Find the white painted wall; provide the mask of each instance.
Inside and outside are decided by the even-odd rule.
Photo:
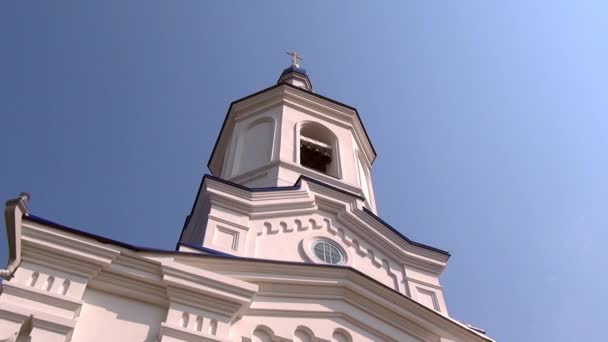
[[[358,163],[363,163],[369,175],[370,166],[368,161],[359,159],[364,158],[363,148],[360,144],[360,139],[352,122],[353,118],[313,103],[305,105],[285,100],[268,102],[261,100],[243,108],[236,109],[228,116],[228,122],[222,135],[217,153],[224,156],[220,163],[220,175],[224,178],[246,186],[255,188],[260,187],[292,186],[302,174],[353,193],[361,194],[368,191],[369,209],[376,212],[372,185],[362,186],[358,169]],[[335,138],[335,145],[333,151],[333,162],[327,175],[300,165],[300,131],[305,124],[316,124],[327,129]],[[371,183],[371,178],[367,177],[366,182]],[[263,94],[259,94],[260,99],[265,99]]]
[[[82,307],[73,336],[73,341],[88,341],[92,342],[113,341],[139,341],[156,342],[160,324],[165,320],[166,309],[161,307],[91,289],[87,289],[84,295]]]
[[[318,210],[308,216],[296,216],[305,224],[298,227],[294,217],[257,218],[247,223],[247,219],[228,211],[224,217],[243,227],[245,234],[259,240],[262,256],[285,261],[297,254],[301,261],[314,263],[314,258],[304,253],[299,255],[295,243],[321,237],[338,242],[348,255],[347,263],[365,275],[347,269],[285,264],[169,253],[140,252],[80,235],[24,220],[23,237],[25,241],[24,260],[11,280],[4,281],[0,298],[0,340],[14,336],[22,322],[30,315],[34,316],[33,342],[158,341],[162,342],[233,341],[488,341],[445,317],[430,312],[414,302],[380,285],[371,278],[391,287],[384,280],[387,269],[386,264],[374,265],[371,253],[366,257],[356,248],[354,241],[364,241],[363,237],[347,226],[334,213]],[[434,276],[427,271],[412,271],[406,275],[414,298],[427,306],[443,300]],[[398,263],[391,255],[372,253],[389,264]],[[281,229],[275,232],[261,231],[257,227],[268,228],[265,223]],[[221,212],[213,207],[214,222],[221,223]],[[251,251],[244,247],[237,252],[248,256]],[[70,280],[71,285],[64,289],[62,280]],[[370,252],[374,245],[368,242],[366,250]]]
[[[243,132],[238,137],[238,146],[236,156],[236,175],[241,174],[258,168],[267,164],[272,160],[272,156],[274,139],[275,121],[271,118],[263,118],[255,121],[244,127]]]
[[[214,181],[206,182],[204,188],[207,195],[202,196],[211,206],[200,205],[201,210],[208,210],[207,214],[195,211],[193,217],[198,217],[200,221],[191,220],[188,224],[183,242],[242,257],[295,262],[323,264],[312,252],[312,246],[315,241],[322,239],[332,242],[344,251],[345,261],[342,265],[350,267],[436,311],[447,314],[443,291],[438,278],[447,260],[445,256],[419,248],[415,248],[366,213],[355,214],[353,207],[364,206],[363,202],[347,195],[340,196],[336,191],[317,184],[313,192],[308,181],[304,180],[299,190],[262,192],[252,194],[244,190],[238,190],[242,198],[231,192],[232,186]],[[187,236],[198,236],[194,232],[205,230],[204,241],[189,240]],[[259,201],[249,196],[260,197]],[[365,222],[361,216],[371,220]]]

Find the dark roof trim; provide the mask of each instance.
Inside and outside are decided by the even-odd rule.
[[[412,240],[408,238],[386,222],[378,216],[368,209],[364,207],[363,211],[388,228],[403,239],[409,243],[416,246],[434,251],[441,254],[445,255],[449,258],[451,256],[449,252],[441,249],[423,244]]]
[[[211,175],[207,174],[203,176],[203,183],[206,178],[234,187],[235,187],[248,192],[263,192],[282,191],[297,190],[301,188],[297,181],[293,186],[277,187],[250,188],[240,184]]]
[[[234,256],[202,247],[195,247],[185,244],[184,245],[209,252],[212,251],[217,254],[206,254],[149,248],[132,245],[108,238],[62,225],[31,214],[23,215],[24,219],[46,225],[56,229],[93,239],[104,244],[112,244],[140,252],[147,252],[167,254],[192,256],[209,258],[226,259],[233,259],[245,262],[255,262],[275,264],[291,265],[297,267],[339,268],[351,271],[373,282],[398,294],[402,297],[415,303],[421,307],[449,322],[455,324],[452,320],[397,291],[373,278],[368,275],[349,266],[324,264],[317,264],[289,261],[251,258]],[[470,330],[478,331],[471,327]]]
[[[204,175],[201,182],[195,201],[193,204],[190,214],[187,218],[185,223],[182,229],[176,250],[182,237],[190,217],[193,215],[193,212],[200,195],[202,187],[206,178],[249,192],[259,192],[282,191],[299,190],[301,187],[301,181],[304,180],[311,182],[358,199],[365,201],[365,198],[357,194],[344,190],[307,176],[302,175],[298,178],[293,186],[256,188],[251,188],[211,175]],[[411,240],[364,206],[363,211],[382,224],[408,243],[412,245],[433,251],[450,257],[450,253],[444,250]]]
[[[366,201],[365,197],[362,196],[337,187],[307,176],[303,175],[301,175],[296,181],[296,185],[300,186],[301,182],[301,180],[305,180],[309,182],[314,183],[333,190],[347,195],[351,197],[354,197],[363,201]]]
[[[192,213],[191,215],[187,215],[183,225],[182,228],[178,242],[175,247],[175,250],[178,250],[179,245],[179,241],[181,241],[182,240],[185,229],[187,226],[191,218]],[[198,200],[198,195],[197,193],[197,197],[194,203]],[[199,191],[200,193],[200,188]],[[193,212],[193,209],[192,210]]]
[[[198,250],[207,254],[205,255],[210,255],[227,257],[232,258],[238,258],[240,257],[225,253],[209,248],[205,248],[207,247],[193,245],[193,244],[178,242],[177,246],[178,249],[179,247],[179,246],[183,246],[197,250]],[[176,249],[177,253],[178,252],[180,250]]]
[[[37,216],[30,214],[28,214],[23,216],[24,219],[49,226],[61,230],[76,234],[90,238],[104,244],[112,244],[127,248],[132,249],[136,251],[148,252],[169,253],[175,253],[175,251],[151,248],[137,246],[115,240],[97,235],[73,228],[62,225]]]
[[[302,91],[308,94],[333,103],[347,108],[353,110],[356,114],[374,154],[377,156],[377,153],[369,136],[362,120],[356,108],[345,104],[327,97],[320,95],[308,90],[298,87],[292,85],[287,83],[279,83],[275,85],[249,95],[234,101],[230,105],[226,114],[219,133],[209,158],[207,165],[210,170],[211,161],[215,153],[221,137],[225,129],[227,122],[228,117],[233,105],[251,98],[268,91],[272,90],[281,86],[285,86]]]
[[[250,192],[265,192],[280,191],[299,190],[301,187],[301,181],[304,180],[329,188],[333,190],[361,200],[365,200],[365,198],[359,195],[337,187],[323,182],[305,175],[300,175],[296,181],[293,186],[275,187],[251,188],[211,175],[204,175],[203,180],[207,178]]]
[[[282,191],[299,190],[301,187],[301,180],[304,179],[310,182],[321,185],[350,196],[365,200],[363,197],[358,195],[314,179],[307,176],[301,175],[296,181],[293,186],[256,188],[250,188],[209,174],[205,174],[202,179],[199,186],[196,197],[192,206],[190,213],[186,218],[178,241],[175,248],[177,250],[186,228],[194,211],[196,204],[199,200],[203,184],[207,178],[249,192],[261,192]]]

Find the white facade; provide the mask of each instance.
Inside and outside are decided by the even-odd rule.
[[[447,252],[409,240],[377,217],[371,174],[375,153],[355,109],[312,93],[310,81],[301,68],[291,67],[284,72],[276,86],[232,103],[208,165],[213,175],[204,177],[175,251],[162,251],[131,246],[53,223],[28,213],[25,197],[7,202],[5,212],[11,256],[0,296],[0,341],[120,341],[492,341],[486,335],[449,317],[439,279],[449,257]]]
[[[357,194],[369,193],[368,208],[375,212],[375,200],[370,176],[371,166],[376,154],[355,109],[314,93],[305,85],[298,87],[291,76],[302,77],[297,73],[293,72],[281,77],[281,83],[250,96],[232,103],[215,147],[209,162],[209,167],[213,175],[251,188],[292,186],[301,175],[309,176],[327,184]],[[300,165],[300,147],[302,139],[306,139],[302,131],[308,131],[319,136],[310,137],[316,140],[324,139],[332,150],[332,165],[326,174]]]

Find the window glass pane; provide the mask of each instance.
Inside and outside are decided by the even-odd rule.
[[[329,264],[338,264],[342,262],[343,258],[342,253],[339,248],[330,243],[326,241],[316,241],[313,246],[313,251],[316,256],[322,261]]]

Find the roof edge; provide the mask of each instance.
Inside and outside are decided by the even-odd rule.
[[[218,254],[206,254],[190,252],[176,251],[144,247],[133,245],[102,236],[80,230],[60,224],[32,214],[24,214],[23,217],[26,220],[46,225],[53,228],[92,239],[104,244],[112,244],[139,252],[159,253],[166,254],[190,256],[247,262],[271,263],[301,267],[336,268],[347,270],[373,282],[378,285],[389,290],[414,303],[452,324],[464,329],[469,332],[488,341],[493,341],[490,337],[452,318],[439,313],[410,298],[394,289],[351,267],[342,265],[336,265],[314,264],[281,260],[259,259],[234,256],[224,253],[215,251]],[[197,246],[192,248],[199,249]]]
[[[293,186],[256,188],[250,188],[240,184],[211,175],[205,174],[202,179],[197,195],[192,207],[189,217],[193,214],[194,209],[199,198],[203,184],[207,178],[251,193],[260,192],[280,191],[299,190],[301,187],[301,181],[305,180],[319,185],[363,201],[365,200],[365,198],[357,194],[349,192],[318,180],[301,174]],[[425,249],[444,255],[448,258],[452,255],[447,251],[418,242],[414,241],[409,238],[368,209],[363,206],[363,212],[367,214],[373,219],[380,223],[406,242],[411,245]],[[183,227],[180,236],[180,241],[189,220],[187,217],[186,222]]]
[[[211,166],[212,161],[228,121],[228,118],[233,106],[238,103],[254,97],[282,86],[285,86],[290,88],[299,90],[307,94],[346,108],[355,112],[358,120],[361,124],[361,126],[374,155],[371,163],[373,164],[377,156],[377,153],[375,149],[363,122],[356,108],[333,99],[316,93],[312,91],[286,83],[281,82],[236,100],[231,102],[229,107],[226,113],[219,133],[217,137],[207,163],[208,169],[213,173]]]

